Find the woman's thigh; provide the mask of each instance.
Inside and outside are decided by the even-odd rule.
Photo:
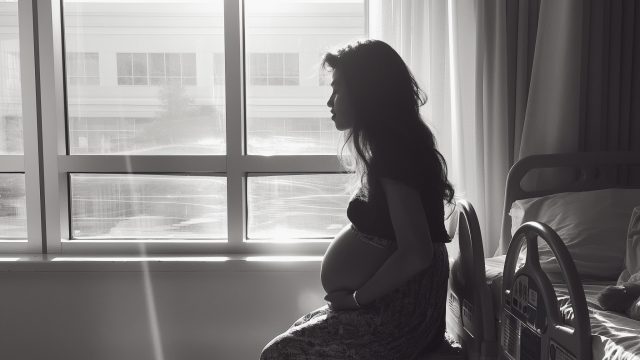
[[[332,310],[327,310],[327,312],[315,311],[300,318],[285,332],[272,339],[264,348],[261,354],[260,360],[269,360],[276,359],[280,360],[295,359],[317,360],[330,359],[347,359],[356,357],[349,357],[351,353],[355,351],[349,344],[348,338],[342,336],[340,326],[327,319],[327,313]]]
[[[378,314],[364,309],[357,310],[339,311],[330,310],[326,305],[298,319],[289,329],[272,340],[264,347],[261,357],[262,360],[277,359],[357,359],[368,358],[362,354],[368,350],[375,341]]]

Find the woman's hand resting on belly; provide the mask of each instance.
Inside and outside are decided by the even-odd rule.
[[[321,282],[327,294],[338,290],[353,291],[362,286],[380,267],[392,253],[394,250],[380,248],[365,242],[358,238],[358,234],[351,227],[350,223],[339,232],[331,243],[326,252],[321,267]]]

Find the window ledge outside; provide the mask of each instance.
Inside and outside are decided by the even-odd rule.
[[[123,255],[112,256],[106,255],[30,254],[1,254],[0,259],[0,272],[24,271],[29,272],[75,272],[94,271],[98,272],[107,271],[134,272],[140,271],[163,272],[224,272],[243,271],[247,272],[264,271],[309,271],[316,272],[320,270],[322,256],[293,256],[289,257],[277,256],[246,256],[242,255],[214,256],[190,255],[156,255],[144,257],[139,257]]]

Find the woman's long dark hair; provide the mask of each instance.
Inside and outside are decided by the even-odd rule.
[[[437,186],[437,193],[450,204],[454,197],[454,190],[447,177],[447,167],[445,159],[437,149],[433,133],[422,119],[418,109],[427,102],[427,97],[398,53],[386,43],[378,40],[365,40],[348,45],[334,53],[326,53],[321,64],[323,68],[339,69],[342,77],[342,81],[356,115],[345,142],[350,144],[357,174],[366,199],[371,183],[373,185],[371,160],[390,153],[405,157],[414,163],[409,165],[426,170]]]

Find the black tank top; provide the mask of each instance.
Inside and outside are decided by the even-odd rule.
[[[444,222],[444,202],[438,188],[436,180],[440,174],[430,173],[428,163],[415,161],[416,155],[408,155],[393,151],[387,152],[371,162],[373,183],[370,187],[369,197],[367,201],[355,196],[351,198],[347,210],[347,217],[359,232],[396,241],[395,234],[388,209],[388,203],[379,178],[383,177],[390,178],[404,183],[418,190],[428,223],[432,242],[441,242],[446,243],[451,241],[447,233]],[[357,194],[361,194],[363,190],[360,188]]]

